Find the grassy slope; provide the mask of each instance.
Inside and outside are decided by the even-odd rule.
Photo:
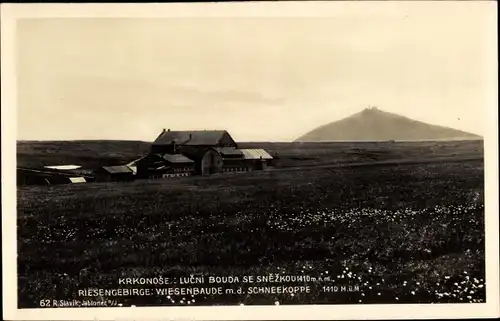
[[[92,169],[102,166],[113,165],[120,165],[131,161],[139,157],[148,152],[150,143],[138,141],[90,141],[19,141],[17,144],[17,167],[38,168],[49,165],[53,165],[72,164],[79,165]]]
[[[19,301],[22,307],[33,306],[44,297],[71,298],[77,289],[88,286],[117,287],[118,276],[142,276],[175,275],[199,272],[223,275],[263,274],[284,271],[288,274],[331,275],[347,275],[346,266],[355,274],[363,293],[326,293],[302,294],[294,297],[273,295],[224,298],[217,297],[197,298],[196,304],[224,302],[271,303],[277,300],[284,303],[301,302],[355,303],[361,302],[425,302],[438,300],[437,293],[454,293],[455,297],[442,297],[441,302],[484,299],[484,288],[470,295],[464,291],[466,284],[470,290],[474,277],[481,286],[484,272],[483,162],[475,161],[377,167],[305,169],[301,171],[273,171],[115,184],[97,184],[18,188],[19,217]],[[370,158],[372,154],[430,157],[438,155],[458,159],[463,156],[480,156],[481,146],[453,142],[440,145],[379,148],[375,146],[349,145],[343,147],[361,158]],[[323,145],[295,147],[281,144],[266,144],[267,148],[285,155],[290,167],[300,161],[331,162],[339,161],[343,155],[333,158],[339,151]],[[133,304],[152,303],[150,298],[134,298]],[[173,304],[169,298],[158,298],[157,304]],[[455,282],[463,282],[461,289],[456,289]],[[121,298],[125,304],[133,301]]]

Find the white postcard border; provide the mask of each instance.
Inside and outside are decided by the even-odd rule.
[[[340,319],[387,319],[410,318],[477,318],[499,316],[499,301],[498,184],[498,121],[496,7],[496,2],[438,2],[432,1],[402,2],[304,2],[203,3],[189,4],[184,3],[164,4],[1,4],[1,53],[2,177],[2,217],[3,289],[4,319],[11,320],[139,320],[216,320]],[[452,14],[454,5],[467,5],[476,10],[484,10],[485,18],[491,20],[491,57],[491,95],[486,116],[487,132],[484,138],[485,164],[486,259],[487,303],[475,304],[395,304],[272,306],[180,307],[110,308],[17,309],[16,198],[16,103],[15,24],[17,19],[24,18],[85,17],[140,17],[144,18],[161,17],[219,17],[226,16],[237,17],[308,16],[312,17],[354,14],[369,16],[379,13],[389,13],[400,14],[401,10],[427,10],[431,14]]]

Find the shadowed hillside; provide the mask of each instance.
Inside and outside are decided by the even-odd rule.
[[[403,140],[445,140],[468,139],[481,139],[481,136],[458,130],[436,125],[432,125],[395,114],[382,111],[376,108],[367,108],[360,112],[341,120],[330,123],[313,130],[297,139],[296,142],[317,141],[375,141],[394,140],[398,141]]]
[[[79,141],[17,141],[17,167],[23,167],[38,168],[49,165],[75,164],[83,166],[87,168],[96,168],[103,166],[119,165],[132,160],[148,152],[151,143],[140,141],[83,140]]]

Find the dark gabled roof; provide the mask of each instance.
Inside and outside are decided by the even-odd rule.
[[[169,145],[173,143],[181,145],[199,145],[210,146],[217,145],[224,135],[229,135],[226,130],[207,130],[185,131],[172,131],[168,130],[161,133],[153,143],[153,145]]]
[[[214,149],[220,153],[224,158],[224,156],[228,156],[237,157],[235,156],[243,157],[243,153],[239,150],[235,148],[231,147],[215,147]]]
[[[184,163],[194,163],[194,161],[181,154],[164,154],[162,158],[171,163],[181,164]]]
[[[133,173],[133,171],[127,166],[125,165],[121,165],[117,166],[102,166],[102,169],[109,173],[110,174]]]

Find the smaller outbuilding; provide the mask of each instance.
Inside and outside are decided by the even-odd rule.
[[[80,173],[73,173],[66,171],[62,171],[50,169],[39,169],[21,168],[17,168],[17,185],[56,185],[60,184],[83,183],[92,181],[92,177],[84,175]]]
[[[246,171],[250,170],[246,163],[242,152],[238,149],[231,147],[221,147],[217,148],[213,148],[221,155],[223,163],[222,171],[225,172],[242,171]]]
[[[210,148],[191,146],[183,146],[180,148],[181,154],[194,161],[194,174],[199,175],[208,175],[217,173],[222,171],[223,163],[222,155],[217,151],[213,148],[209,147]]]
[[[240,149],[246,162],[252,165],[249,165],[256,170],[264,170],[270,165],[273,158],[268,152],[263,149]]]
[[[103,166],[96,171],[95,172],[95,181],[129,181],[134,179],[134,173],[132,169],[125,165],[119,165],[117,166]]]
[[[181,154],[161,154],[150,154],[135,161],[136,171],[138,178],[161,178],[183,176],[190,176],[194,171],[194,161],[191,159]]]

